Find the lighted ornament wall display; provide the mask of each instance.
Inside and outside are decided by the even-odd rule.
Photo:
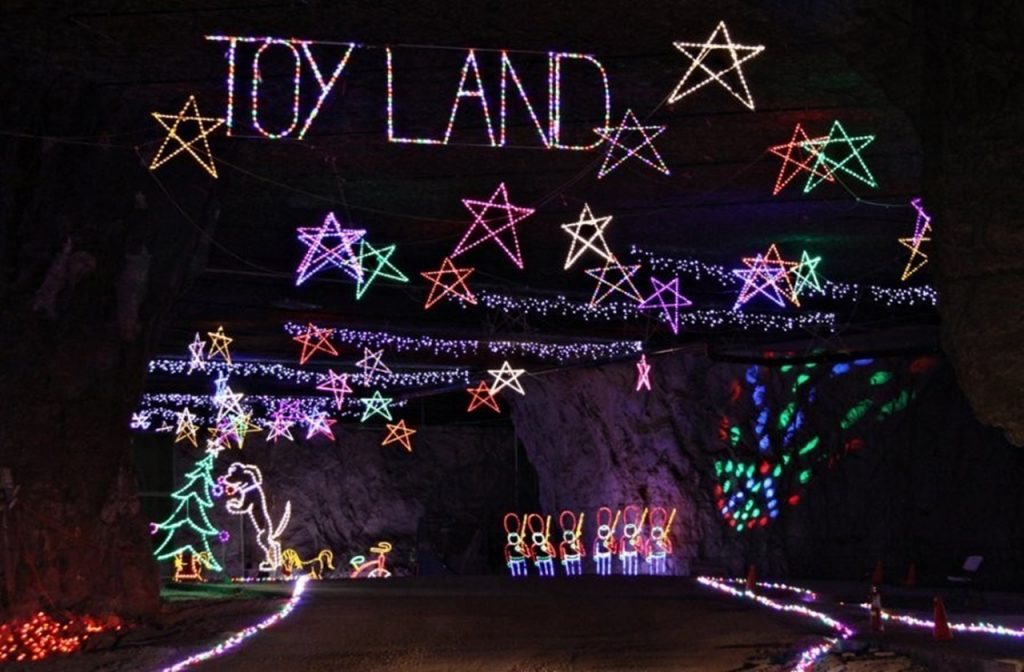
[[[904,306],[935,306],[938,302],[938,295],[934,288],[929,286],[892,288],[873,285],[863,285],[820,279],[822,295],[827,299],[852,305],[864,301],[878,303],[889,307]],[[630,253],[641,259],[654,271],[667,271],[692,277],[697,280],[712,279],[724,287],[734,287],[741,282],[730,269],[691,258],[676,258],[661,256],[636,246],[631,246]],[[490,295],[482,295],[482,304],[489,307],[498,301]],[[526,307],[534,305],[526,302],[514,302],[508,298],[507,304]],[[565,304],[561,302],[548,302],[552,305]],[[767,315],[763,318],[771,320],[772,316]],[[565,314],[565,309],[558,314]]]
[[[561,224],[561,228],[569,234],[571,238],[570,246],[563,269],[568,271],[572,266],[584,253],[591,252],[606,261],[612,261],[614,257],[604,237],[604,231],[612,220],[612,216],[594,217],[588,205],[585,204],[577,222]],[[587,234],[580,233],[585,229]]]
[[[528,560],[532,558],[530,549],[525,540],[526,522],[514,513],[507,513],[503,520],[507,540],[504,549],[504,556],[506,564],[509,569],[511,576],[516,577],[528,576]]]
[[[691,60],[691,64],[668,98],[668,103],[672,104],[712,82],[716,82],[749,109],[754,110],[755,104],[740,65],[761,54],[765,49],[764,45],[749,46],[737,44],[732,41],[724,21],[720,21],[706,41],[702,43],[690,42],[674,42],[674,47]],[[716,70],[705,63],[710,55],[725,52],[728,56],[728,65],[721,69]],[[735,78],[730,74],[735,72]],[[738,82],[739,87],[734,86]]]
[[[205,40],[216,42],[226,42],[228,47],[225,53],[228,67],[226,84],[227,96],[226,111],[227,135],[232,136],[237,125],[235,115],[237,62],[241,52],[247,47],[253,47],[249,70],[251,74],[249,116],[251,129],[267,139],[279,139],[293,136],[297,139],[302,139],[308,131],[324,103],[337,83],[353,51],[357,45],[351,42],[347,43],[277,38],[268,36],[256,37],[217,35],[206,35]],[[272,47],[277,52],[289,52],[294,64],[290,105],[291,111],[289,125],[283,129],[265,130],[260,120],[260,96],[263,80],[261,60]],[[314,45],[322,45],[319,49],[344,47],[344,50],[326,79],[321,66],[325,63],[316,61],[312,51]],[[303,105],[309,102],[310,95],[303,85],[303,75],[308,68],[320,90],[312,93],[317,98],[303,115]]]
[[[666,322],[674,334],[678,334],[679,326],[679,309],[692,306],[692,302],[679,292],[679,277],[674,278],[666,283],[655,277],[650,278],[654,290],[652,294],[644,299],[639,305],[639,309],[659,309],[662,320]]]
[[[783,161],[773,191],[773,196],[777,195],[799,174],[806,172],[812,177],[816,176],[822,180],[835,181],[827,163],[819,164],[818,159],[818,150],[826,141],[828,136],[809,138],[801,124],[797,123],[789,143],[769,147],[768,151],[780,157]]]
[[[174,556],[173,563],[175,570],[172,580],[177,583],[190,581],[201,582],[206,582],[201,573],[204,568],[208,569],[212,568],[211,563],[212,555],[205,551],[199,553],[190,555],[187,569],[183,554],[178,554]]]
[[[370,398],[361,398],[360,400],[364,405],[364,410],[359,422],[364,422],[372,416],[375,415],[381,416],[389,421],[394,420],[391,414],[390,405],[394,399],[383,397],[380,391],[376,389]]]
[[[193,342],[188,347],[190,355],[188,373],[190,374],[195,370],[206,371],[207,363],[204,358],[203,351],[206,345],[205,341],[201,339],[199,333],[196,331]]]
[[[456,268],[450,257],[446,257],[443,261],[440,269],[436,271],[421,272],[421,276],[433,283],[423,309],[429,309],[441,299],[446,296],[450,296],[462,302],[476,306],[477,300],[466,283],[467,278],[474,272],[475,268]],[[443,283],[442,277],[453,276],[450,284]]]
[[[201,116],[194,96],[190,96],[180,111],[175,115],[152,112],[153,118],[167,131],[167,135],[154,156],[149,168],[152,172],[168,161],[183,152],[189,155],[214,178],[218,177],[216,168],[207,137],[224,123],[224,119]],[[201,147],[195,144],[201,141]],[[192,137],[186,140],[186,136]]]
[[[192,414],[188,407],[184,407],[181,412],[177,413],[177,421],[175,443],[185,440],[189,441],[195,448],[198,444],[197,439],[198,428],[195,423],[196,416]]]
[[[357,280],[356,291],[356,298],[361,299],[376,279],[383,278],[405,283],[409,281],[408,277],[397,268],[390,260],[396,249],[396,244],[388,245],[377,249],[364,238],[359,241],[359,250],[357,256],[357,262],[361,272]]]
[[[642,389],[651,390],[650,375],[651,367],[647,362],[645,354],[642,354],[640,360],[636,363],[637,371],[637,380],[635,388],[635,391],[639,391]]]
[[[607,507],[601,507],[596,514],[598,525],[593,542],[593,552],[592,556],[595,564],[596,570],[599,575],[606,576],[612,574],[612,557],[618,552],[618,540],[616,531],[621,515],[621,510],[616,512],[613,517],[611,509]]]
[[[622,121],[616,128],[608,126],[595,128],[594,132],[606,141],[608,145],[605,156],[597,177],[601,179],[632,157],[637,159],[665,175],[669,175],[670,171],[653,143],[654,139],[664,132],[666,126],[650,125],[641,125],[631,109],[627,109]]]
[[[540,576],[551,577],[555,576],[554,561],[557,556],[557,552],[550,540],[551,524],[551,517],[542,518],[540,514],[532,513],[526,517],[526,528],[530,535],[530,556]]]
[[[282,572],[288,577],[293,576],[308,567],[307,576],[313,580],[322,580],[325,569],[334,570],[333,559],[335,554],[329,549],[323,549],[315,556],[308,560],[302,560],[297,551],[291,548],[282,550]]]
[[[222,326],[218,326],[216,332],[207,332],[210,339],[210,346],[208,350],[207,359],[211,360],[219,354],[228,365],[232,364],[229,348],[230,343],[232,343],[234,339],[226,335]]]
[[[276,524],[272,520],[263,487],[263,477],[259,468],[255,465],[236,462],[230,465],[226,474],[217,479],[218,485],[224,490],[226,511],[235,515],[246,516],[256,532],[257,543],[264,552],[264,558],[259,565],[260,572],[273,572],[282,566],[280,537],[290,520],[291,512],[291,501],[286,501],[282,515]]]
[[[417,430],[406,427],[404,419],[400,419],[397,424],[386,423],[386,427],[388,431],[380,446],[384,446],[397,442],[408,452],[412,453],[411,437]]]
[[[335,437],[331,428],[337,422],[335,419],[327,417],[327,412],[319,411],[306,416],[305,421],[307,428],[306,440],[311,439],[318,435],[323,436],[333,441]]]
[[[462,199],[463,204],[472,213],[474,220],[450,255],[453,258],[491,239],[505,253],[517,268],[522,270],[524,266],[515,225],[532,214],[535,209],[511,205],[509,201],[505,184],[501,183],[488,201],[482,201],[470,199]],[[501,211],[504,215],[489,215],[490,210]]]
[[[910,203],[917,213],[916,218],[913,237],[909,238],[901,238],[897,241],[911,252],[901,276],[901,281],[905,281],[927,264],[928,256],[920,250],[922,243],[930,242],[931,218],[924,210],[920,198],[915,198]]]
[[[315,388],[321,391],[330,392],[333,396],[335,408],[338,410],[342,410],[344,403],[345,395],[353,391],[348,384],[348,374],[338,374],[330,368],[324,380]]]
[[[364,357],[354,364],[362,369],[362,378],[361,383],[364,385],[372,385],[380,379],[393,373],[391,369],[382,361],[383,349],[372,351],[368,348],[364,348]]]
[[[490,147],[505,147],[507,142],[508,115],[511,85],[515,87],[513,92],[527,112],[542,146],[547,149],[575,150],[579,151],[593,149],[600,141],[587,144],[571,144],[563,142],[561,118],[562,98],[562,62],[571,60],[588,62],[596,68],[602,80],[605,126],[610,123],[611,100],[607,74],[601,63],[592,55],[563,52],[548,52],[548,116],[546,129],[537,114],[537,108],[531,100],[512,62],[510,50],[485,50],[467,49],[446,128],[439,137],[404,137],[397,134],[395,128],[396,93],[395,56],[396,49],[385,46],[387,93],[387,125],[389,142],[423,145],[441,145],[456,144],[452,139],[459,110],[464,98],[472,99],[478,107],[473,116],[482,116]],[[497,54],[499,60],[499,83],[498,134],[495,138],[493,120],[479,60]],[[470,88],[465,87],[471,71],[472,77]]]
[[[220,533],[209,521],[207,513],[213,506],[212,496],[214,487],[212,475],[214,455],[206,454],[185,475],[186,482],[170,495],[177,504],[170,516],[162,522],[151,524],[151,534],[164,533],[163,538],[153,551],[158,561],[186,555],[196,557],[204,553],[203,565],[216,571],[222,571],[209,547],[209,539]]]
[[[836,119],[824,140],[811,139],[806,142],[816,156],[804,188],[804,194],[809,192],[831,176],[841,172],[872,187],[877,187],[877,183],[863,159],[861,152],[875,139],[875,135],[849,136],[840,122]]]
[[[348,578],[387,578],[391,576],[391,572],[387,569],[386,562],[386,557],[393,549],[392,544],[386,541],[382,541],[369,549],[371,553],[376,554],[376,558],[368,560],[362,555],[355,556],[350,560],[350,564],[353,568]]]
[[[305,254],[296,270],[296,286],[300,285],[317,273],[328,268],[338,268],[355,280],[361,279],[363,273],[361,262],[355,251],[355,245],[361,241],[367,232],[363,229],[343,229],[333,212],[328,212],[322,225],[318,227],[301,227],[297,229],[298,240],[307,247]]]
[[[497,401],[485,380],[481,380],[477,387],[473,388],[466,388],[466,390],[471,396],[467,412],[472,412],[481,406],[485,406],[490,408],[500,414],[500,408]]]
[[[594,291],[589,303],[589,308],[595,308],[604,302],[613,294],[617,293],[625,296],[638,303],[642,302],[643,298],[632,279],[640,269],[641,265],[623,265],[613,255],[602,268],[586,269],[585,273],[597,280]]]
[[[586,555],[585,544],[582,538],[583,525],[585,514],[580,512],[578,519],[575,512],[566,510],[559,513],[559,524],[562,531],[562,539],[559,544],[558,556],[567,576],[578,576],[582,574],[582,558]]]
[[[525,373],[525,369],[512,369],[510,363],[506,360],[498,370],[488,370],[488,374],[494,378],[494,382],[490,389],[491,394],[495,395],[503,389],[508,388],[522,395],[526,395],[519,378]]]
[[[776,245],[772,244],[763,256],[759,253],[755,258],[746,257],[742,259],[747,269],[736,269],[732,272],[744,282],[732,310],[738,310],[754,297],[758,295],[764,296],[779,306],[784,306],[787,300],[799,308],[799,299],[795,291],[790,275],[801,264],[782,259]]]
[[[321,351],[333,356],[337,356],[338,352],[329,341],[333,330],[329,328],[321,328],[309,323],[306,328],[305,332],[291,338],[302,345],[302,349],[300,355],[300,365],[304,365],[316,352]]]

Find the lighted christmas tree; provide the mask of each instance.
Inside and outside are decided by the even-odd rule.
[[[222,571],[209,547],[209,537],[219,534],[207,517],[207,510],[213,507],[211,493],[214,483],[212,476],[214,455],[206,454],[186,475],[186,483],[170,495],[179,502],[177,508],[163,523],[153,524],[153,534],[163,531],[167,534],[154,552],[158,560],[166,560],[189,552],[193,557],[205,552],[208,559],[207,568]]]

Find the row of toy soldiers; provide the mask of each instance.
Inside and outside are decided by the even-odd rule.
[[[676,513],[676,508],[669,513],[664,507],[642,508],[633,504],[613,513],[609,507],[601,507],[596,514],[598,525],[592,544],[592,554],[596,572],[601,575],[611,575],[613,557],[618,558],[622,575],[639,575],[639,562],[642,558],[648,566],[648,573],[654,575],[666,574],[667,557],[674,549],[669,535]],[[582,575],[582,558],[587,555],[583,534],[584,514],[566,510],[560,513],[558,520],[563,537],[556,548],[551,540],[552,516],[544,517],[537,513],[526,514],[521,518],[517,513],[507,513],[503,521],[507,537],[504,554],[506,563],[512,576],[527,576],[528,564],[532,562],[540,576],[555,576],[555,560],[560,562],[567,576]],[[620,520],[623,524],[621,535],[617,531]],[[644,530],[649,520],[650,530]]]

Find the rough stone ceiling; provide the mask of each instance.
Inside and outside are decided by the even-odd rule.
[[[604,152],[547,152],[535,147],[489,148],[476,101],[466,98],[452,140],[463,144],[444,147],[387,143],[384,51],[359,48],[305,142],[216,137],[212,143],[222,176],[217,187],[220,217],[211,237],[205,269],[178,303],[156,349],[158,355],[181,357],[192,333],[225,324],[245,358],[295,362],[297,348],[280,327],[288,320],[451,337],[524,337],[569,342],[588,339],[632,338],[660,348],[697,343],[728,352],[789,347],[834,350],[856,344],[877,350],[932,346],[937,318],[932,307],[894,308],[868,300],[807,300],[801,310],[835,312],[838,330],[763,334],[727,329],[690,329],[675,337],[656,320],[583,320],[527,315],[525,322],[479,307],[421,309],[429,287],[418,273],[437,268],[471,222],[461,198],[485,199],[504,181],[513,203],[538,209],[519,229],[526,269],[520,272],[487,244],[458,259],[478,268],[472,287],[515,295],[588,300],[594,283],[580,269],[601,264],[582,262],[569,272],[561,270],[569,241],[558,225],[576,220],[585,202],[598,215],[614,216],[607,236],[612,249],[628,261],[632,244],[662,255],[733,267],[777,242],[785,258],[798,259],[802,249],[823,257],[820,274],[833,281],[897,287],[907,255],[896,239],[911,234],[914,213],[906,204],[920,192],[920,150],[916,133],[903,113],[817,29],[821,16],[801,22],[789,12],[756,3],[663,2],[630,9],[617,2],[590,3],[585,12],[574,4],[489,2],[466,5],[397,2],[293,3],[196,3],[96,2],[48,12],[32,2],[12,11],[9,27],[25,67],[56,64],[91,81],[98,91],[131,99],[134,106],[173,113],[194,92],[205,115],[223,115],[226,66],[223,45],[204,41],[206,34],[266,35],[393,45],[442,45],[509,49],[537,106],[547,107],[545,59],[528,51],[591,52],[606,66],[611,85],[613,124],[631,107],[645,123],[668,126],[654,142],[672,172],[666,177],[636,161],[599,180],[595,176]],[[328,210],[367,232],[368,241],[399,246],[393,259],[412,281],[406,285],[379,283],[362,302],[339,271],[325,273],[296,289],[293,271],[305,248],[295,240],[295,227],[318,225]],[[863,153],[880,186],[824,184],[808,195],[795,183],[775,198],[771,192],[781,162],[765,148],[788,141],[797,122],[823,136],[836,118],[852,133],[878,137]],[[439,135],[445,126],[466,52],[395,47],[396,119],[407,135]],[[671,106],[662,103],[689,63],[672,41],[703,41],[723,18],[735,43],[766,45],[765,53],[743,65],[758,110],[751,112],[714,84]],[[565,135],[584,139],[598,124],[593,71],[567,69]],[[729,310],[739,289],[683,275],[680,289],[700,308]],[[162,137],[149,118],[134,118],[115,128],[149,157]],[[267,58],[264,77],[267,100],[287,97],[289,63]],[[495,115],[499,66],[495,52],[480,52],[480,71]],[[511,107],[512,142],[528,145],[534,130],[522,110]],[[156,173],[197,170],[189,161],[176,161]],[[798,313],[760,301],[750,312]],[[432,364],[414,355],[401,356],[403,365]],[[639,288],[649,291],[647,267],[637,277]],[[909,284],[929,282],[927,269]],[[248,72],[239,72],[243,90],[249,86]],[[286,108],[270,104],[269,118]]]

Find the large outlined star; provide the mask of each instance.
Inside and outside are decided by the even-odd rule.
[[[564,270],[568,270],[586,251],[591,251],[606,261],[610,260],[614,257],[604,237],[604,231],[611,221],[613,216],[607,216],[595,218],[591,212],[589,205],[585,204],[577,222],[561,224],[561,228],[571,236],[571,242],[564,266]],[[593,230],[585,237],[580,231],[585,228]]]
[[[875,140],[875,135],[849,136],[840,122],[836,120],[824,140],[812,139],[804,142],[816,156],[804,188],[805,194],[832,175],[840,171],[875,188],[877,183],[864,161],[860,152]],[[829,156],[829,149],[844,145],[848,148],[848,153],[840,159]]]
[[[639,303],[644,299],[631,278],[642,268],[639,264],[626,266],[622,264],[613,256],[602,268],[586,269],[585,273],[597,280],[594,292],[589,303],[590,308],[595,307],[604,301],[613,293],[620,293]],[[614,282],[609,279],[609,273],[616,274],[620,277]]]
[[[317,273],[329,267],[339,268],[353,279],[358,281],[362,276],[362,268],[354,250],[354,245],[362,239],[366,232],[364,229],[342,229],[333,212],[329,212],[320,227],[299,227],[297,231],[299,241],[308,247],[306,252],[296,271],[296,286],[300,285]]]
[[[497,401],[485,380],[481,380],[477,387],[473,388],[466,388],[466,391],[472,396],[466,412],[472,412],[481,406],[486,406],[492,409],[496,412],[500,413],[500,408]]]
[[[691,306],[692,302],[679,292],[679,281],[678,276],[667,282],[663,282],[652,276],[651,281],[654,291],[651,295],[643,299],[638,308],[643,309],[656,309],[661,311],[661,316],[671,329],[674,334],[678,333],[679,309]]]
[[[766,48],[762,45],[748,46],[733,43],[724,21],[720,21],[710,36],[704,43],[686,42],[674,42],[674,46],[693,62],[670,95],[667,102],[671,104],[677,101],[712,82],[717,82],[734,97],[751,110],[755,110],[755,104],[740,65],[760,54]],[[714,50],[726,50],[732,63],[723,69],[716,71],[708,67],[704,62]],[[742,93],[735,88],[724,76],[735,71]],[[689,83],[690,77],[699,70],[705,77],[693,83]],[[721,34],[721,41],[715,41]]]
[[[394,280],[400,282],[409,282],[408,278],[389,260],[396,250],[396,245],[392,244],[379,248],[374,248],[367,240],[361,239],[357,259],[361,274],[357,281],[356,298],[360,300],[369,288],[372,282],[379,277]]]
[[[309,322],[305,332],[291,339],[303,345],[300,356],[300,365],[304,365],[317,351],[321,351],[336,357],[339,353],[330,342],[329,340],[333,334],[333,328],[321,328],[316,326]]]
[[[608,141],[608,149],[598,173],[598,179],[602,178],[619,166],[629,158],[636,158],[662,173],[669,176],[670,171],[652,141],[665,130],[666,126],[650,125],[641,125],[631,109],[627,109],[622,122],[616,127],[605,127],[595,128],[594,132]],[[627,146],[623,141],[623,133],[628,135],[639,134],[643,141],[633,146]],[[621,149],[624,153],[613,162],[612,157],[616,152],[616,148]],[[644,153],[645,147],[650,151]]]
[[[379,415],[390,421],[393,420],[390,409],[390,405],[394,399],[383,397],[378,389],[368,398],[361,398],[360,400],[364,405],[364,411],[359,422],[364,422],[373,415]]]
[[[491,394],[495,395],[503,389],[507,387],[521,395],[525,395],[525,391],[519,379],[525,372],[525,369],[512,369],[509,362],[505,360],[499,370],[488,370],[488,372],[494,379],[494,383],[491,387]]]
[[[447,294],[463,302],[476,305],[478,301],[466,283],[467,278],[474,272],[475,268],[456,268],[450,257],[446,257],[443,261],[440,269],[436,271],[420,272],[422,276],[433,283],[423,309],[429,309]],[[445,284],[441,279],[447,276],[454,276],[449,285]]]
[[[152,116],[168,133],[148,168],[152,171],[183,152],[187,153],[215,179],[218,175],[207,137],[224,123],[224,118],[201,117],[194,95],[192,94],[177,115],[152,112]],[[195,124],[198,133],[190,140],[185,140],[180,133],[182,123]],[[168,146],[173,138],[178,144],[177,148],[171,149]],[[203,148],[198,151],[195,145],[200,140]],[[205,153],[205,159],[199,152]]]
[[[401,444],[407,452],[412,452],[412,447],[410,437],[418,431],[410,428],[406,426],[404,419],[400,419],[397,424],[385,423],[388,433],[381,444],[382,447],[396,442]]]
[[[534,209],[510,205],[505,184],[502,182],[488,201],[482,201],[470,199],[462,199],[463,204],[474,215],[474,220],[463,236],[450,256],[453,258],[488,240],[493,240],[506,254],[520,270],[524,267],[515,224],[534,213]],[[486,215],[490,209],[504,211],[504,215],[496,221],[487,219]],[[507,231],[508,243],[502,237]]]
[[[819,167],[817,161],[819,148],[826,142],[828,136],[809,138],[800,123],[796,123],[790,142],[769,147],[768,151],[784,159],[773,190],[773,196],[777,195],[799,174],[804,171],[831,182],[836,181],[828,169],[827,164]],[[793,164],[791,169],[787,174],[787,167]]]

